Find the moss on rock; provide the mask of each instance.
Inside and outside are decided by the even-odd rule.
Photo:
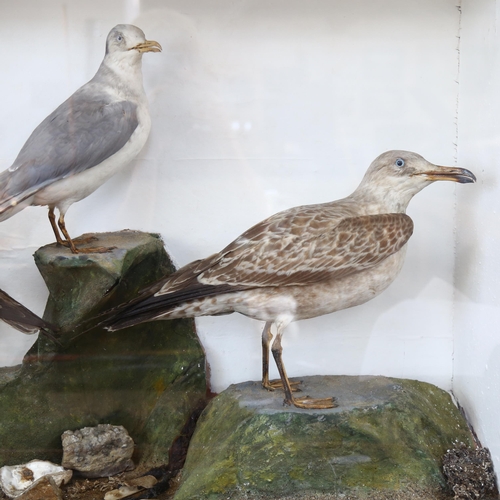
[[[47,284],[50,293],[44,318],[61,328],[59,347],[41,335],[25,357],[23,367],[0,388],[0,465],[20,463],[36,458],[59,461],[62,454],[60,437],[63,431],[105,423],[124,426],[136,443],[136,458],[154,464],[168,462],[168,449],[192,412],[205,399],[206,387],[204,352],[197,337],[193,320],[181,320],[153,322],[111,333],[99,328],[93,328],[87,320],[102,311],[134,296],[139,289],[174,269],[158,236],[134,231],[100,234],[98,245],[117,247],[110,253],[72,255],[69,250],[54,244],[38,249],[35,260]]]
[[[181,484],[174,500],[236,498],[257,495],[261,498],[278,498],[297,493],[314,492],[345,494],[380,491],[429,490],[439,493],[445,484],[441,471],[441,457],[457,438],[469,443],[473,440],[466,423],[446,392],[429,384],[415,381],[380,377],[305,377],[302,389],[315,396],[336,395],[339,408],[324,410],[304,410],[282,407],[283,394],[265,392],[257,383],[246,383],[233,386],[212,401],[200,419],[189,449]]]

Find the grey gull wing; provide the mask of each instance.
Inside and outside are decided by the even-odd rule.
[[[21,202],[53,182],[84,171],[97,165],[117,152],[125,145],[132,135],[138,124],[136,104],[128,101],[117,101],[107,94],[103,93],[92,95],[93,89],[90,84],[80,89],[48,116],[33,132],[21,150],[13,165],[8,169],[0,174],[0,217]]]

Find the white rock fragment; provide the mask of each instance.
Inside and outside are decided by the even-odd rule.
[[[121,486],[120,488],[107,492],[104,497],[104,500],[120,500],[139,492],[142,488],[135,486]]]
[[[133,479],[129,480],[124,484],[117,489],[110,491],[105,495],[104,500],[120,500],[128,497],[145,489],[152,488],[158,481],[155,477],[151,475],[143,476]]]
[[[65,484],[71,480],[72,474],[72,470],[67,470],[60,466],[47,461],[37,460],[33,460],[25,464],[10,466],[5,466],[0,469],[0,485],[4,493],[11,498],[16,498],[31,488],[42,478],[48,476],[52,478],[59,488],[63,482]]]

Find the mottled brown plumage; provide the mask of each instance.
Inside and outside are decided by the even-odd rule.
[[[33,334],[40,331],[45,335],[52,340],[55,340],[51,333],[57,332],[57,328],[44,320],[31,311],[2,290],[0,288],[0,319],[19,331],[26,334]]]
[[[417,154],[404,151],[390,151],[381,155],[373,162],[356,191],[349,197],[329,203],[297,207],[276,214],[249,229],[219,253],[187,265],[141,292],[138,298],[112,312],[105,324],[108,329],[115,330],[152,320],[225,314],[236,312],[267,322],[263,332],[263,384],[268,390],[277,387],[268,379],[268,353],[272,338],[271,325],[275,323],[277,331],[272,350],[285,391],[285,403],[307,408],[325,408],[334,406],[333,397],[322,400],[294,397],[282,360],[281,337],[286,326],[292,321],[318,316],[364,303],[379,294],[395,279],[403,264],[407,242],[413,231],[413,222],[404,212],[413,195],[435,180],[451,180],[464,183],[476,181],[474,175],[466,169],[434,166]]]

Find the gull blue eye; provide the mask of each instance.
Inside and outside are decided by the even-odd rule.
[[[116,39],[117,39],[117,41],[121,42],[123,39],[122,35],[118,35]]]
[[[405,164],[404,160],[400,158],[398,158],[395,163],[398,167],[403,167]]]

